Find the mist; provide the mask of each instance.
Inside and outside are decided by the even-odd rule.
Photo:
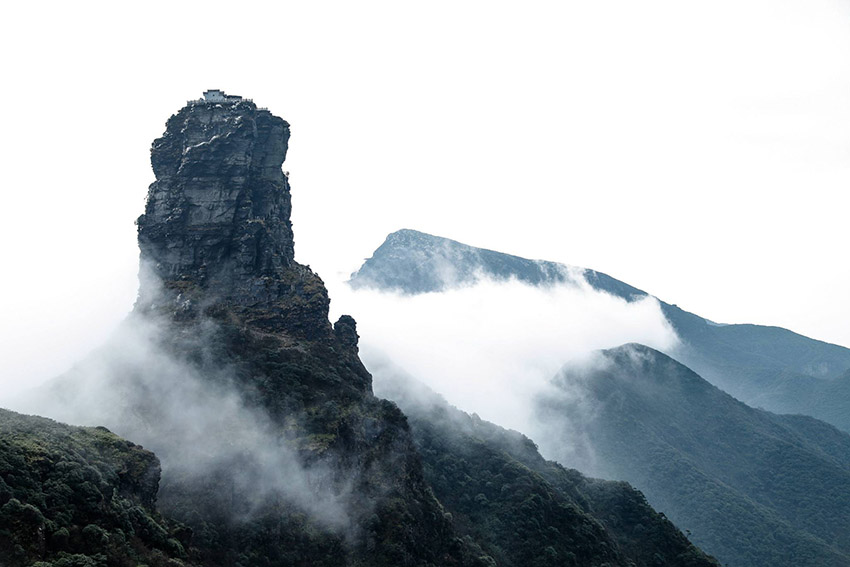
[[[607,353],[597,350],[567,362],[547,384],[547,388],[533,401],[536,412],[530,425],[540,452],[550,459],[580,471],[586,475],[608,479],[625,480],[598,457],[592,438],[595,422],[605,402],[600,402],[593,392],[592,381],[597,373],[616,369]],[[622,347],[623,352],[635,362],[647,358],[632,342]],[[641,384],[644,390],[657,387],[651,384]]]
[[[129,315],[102,346],[62,375],[33,390],[0,400],[5,406],[16,411],[41,415],[74,425],[102,426],[154,452],[160,459],[163,470],[159,504],[172,512],[185,508],[195,511],[202,508],[211,516],[239,522],[280,507],[294,506],[325,528],[343,534],[350,528],[350,487],[335,474],[332,458],[305,463],[281,424],[275,423],[258,403],[250,388],[238,381],[235,368],[221,365],[214,356],[216,324],[209,319],[185,329],[135,312]],[[299,415],[290,415],[286,426],[298,423]]]
[[[372,373],[376,396],[397,389],[388,385],[402,369],[460,409],[502,426],[519,431],[533,438],[536,431],[534,415],[535,399],[548,391],[551,379],[565,363],[589,358],[593,351],[636,341],[660,350],[673,350],[679,342],[677,336],[663,315],[656,299],[649,297],[630,302],[591,288],[579,274],[570,274],[573,282],[549,287],[533,287],[513,280],[500,282],[479,278],[475,284],[438,293],[407,295],[364,289],[354,291],[343,284],[332,285],[333,308],[354,314],[357,320],[362,360]]]

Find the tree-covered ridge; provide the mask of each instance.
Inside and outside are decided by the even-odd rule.
[[[376,397],[367,389],[371,379],[357,357],[356,346],[329,341],[294,340],[289,336],[254,330],[221,304],[202,316],[176,322],[166,319],[153,335],[155,343],[140,350],[155,352],[161,367],[150,368],[148,356],[133,361],[110,346],[90,363],[105,371],[99,393],[121,392],[116,407],[104,407],[98,418],[155,450],[165,464],[159,497],[161,511],[193,528],[192,556],[212,566],[301,565],[329,566],[482,565],[475,545],[459,540],[422,473],[422,466],[405,417],[395,404]],[[63,409],[80,405],[92,389],[84,380],[91,373],[86,362],[54,383],[48,392]]]
[[[184,564],[190,532],[179,525],[164,520],[154,509],[160,473],[159,461],[152,453],[101,428],[72,427],[43,418],[0,410],[0,564],[11,567],[34,565],[38,567],[88,567],[127,566],[141,564],[172,567]]]
[[[679,527],[692,531],[694,541],[729,565],[837,566],[850,564],[850,436],[810,417],[780,416],[751,408],[714,387],[687,368],[657,351],[636,344],[605,351],[595,363],[567,366],[555,381],[565,394],[540,399],[541,421],[553,435],[561,428],[565,442],[579,430],[593,448],[596,474],[628,480],[643,491],[654,507],[667,513]]]
[[[672,523],[652,509],[641,494],[626,483],[589,479],[580,473],[544,459],[530,439],[516,432],[506,430],[452,407],[440,397],[400,373],[381,372],[380,392],[398,402],[410,419],[411,428],[422,458],[426,477],[444,506],[451,513],[456,530],[477,542],[501,566],[620,565],[644,566],[669,565],[692,567],[718,565],[715,561],[690,543]]]

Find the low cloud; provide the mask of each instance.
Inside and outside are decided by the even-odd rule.
[[[537,431],[534,416],[535,398],[546,394],[552,378],[565,363],[590,358],[593,351],[635,341],[662,350],[674,349],[679,340],[663,315],[656,299],[649,297],[630,302],[591,288],[580,275],[570,274],[574,282],[546,287],[530,286],[513,280],[499,282],[480,277],[475,284],[438,293],[407,295],[365,289],[354,291],[342,284],[332,286],[333,307],[354,315],[358,322],[362,359],[373,373],[376,393],[380,395],[387,361],[403,369],[461,409],[503,426],[520,431],[534,438]]]
[[[249,516],[278,500],[295,505],[329,528],[343,532],[351,525],[352,503],[359,500],[336,474],[330,458],[306,464],[283,437],[281,424],[272,422],[265,411],[247,402],[252,396],[235,378],[235,370],[216,362],[212,352],[216,325],[209,321],[181,331],[181,327],[132,313],[106,344],[63,376],[9,405],[14,410],[40,414],[73,424],[105,425],[115,432],[156,452],[163,463],[163,488],[216,482],[216,471],[225,471],[233,493],[242,495],[238,503],[227,503],[235,517]],[[540,439],[545,431],[535,419],[535,400],[552,392],[550,380],[566,362],[590,359],[592,351],[634,341],[659,349],[672,349],[678,340],[653,297],[631,302],[592,289],[581,277],[571,273],[572,283],[537,288],[514,281],[497,282],[481,277],[472,285],[439,293],[404,295],[367,290],[354,291],[339,283],[332,286],[333,310],[353,314],[358,321],[362,359],[374,374],[375,394],[388,396],[399,367],[461,409],[531,436],[544,448],[569,442],[580,451],[582,439]]]
[[[209,321],[184,329],[132,313],[101,348],[63,375],[34,390],[7,401],[12,410],[42,415],[75,425],[102,425],[158,454],[163,468],[160,502],[172,511],[205,509],[207,513],[233,521],[252,517],[282,504],[293,505],[327,528],[344,534],[350,527],[349,501],[351,489],[334,474],[334,463],[328,459],[306,464],[282,433],[286,427],[272,421],[263,409],[249,404],[245,385],[236,382],[234,369],[216,363],[212,352],[216,324]],[[299,416],[290,416],[294,424]]]

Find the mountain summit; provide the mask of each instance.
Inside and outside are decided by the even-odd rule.
[[[164,299],[185,311],[198,308],[200,300],[225,303],[258,325],[310,338],[329,337],[327,292],[321,280],[308,268],[294,262],[294,238],[290,219],[291,209],[290,185],[281,167],[286,157],[290,132],[289,123],[252,102],[209,90],[204,99],[191,102],[168,120],[165,134],[153,142],[150,159],[157,180],[150,185],[145,212],[137,221],[142,264],[155,278],[143,280],[138,308],[151,309]]]
[[[812,339],[782,328],[747,324],[719,324],[659,299],[660,309],[683,343],[673,356],[709,381],[750,405],[782,413],[800,413],[816,417],[850,433],[850,349]],[[473,284],[482,279],[502,281],[513,279],[534,286],[587,283],[593,289],[630,301],[647,297],[648,293],[603,273],[549,261],[533,260],[471,246],[445,238],[407,229],[389,234],[386,239],[351,277],[349,284],[352,288],[369,288],[398,291],[409,294],[436,292]]]
[[[449,239],[409,229],[402,229],[388,235],[384,242],[350,279],[348,283],[354,289],[366,288],[387,289],[413,294],[440,291],[475,283],[484,277],[502,281],[512,279],[531,285],[549,285],[565,283],[577,283],[581,277],[595,287],[624,298],[629,301],[646,296],[645,292],[602,273],[549,261],[528,259],[491,250],[475,247]]]

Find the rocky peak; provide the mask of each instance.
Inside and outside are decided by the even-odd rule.
[[[142,267],[154,276],[153,283],[143,282],[137,309],[168,308],[191,312],[201,306],[226,304],[240,310],[252,322],[297,335],[332,335],[327,316],[329,300],[323,282],[308,268],[294,262],[294,242],[290,218],[291,208],[290,185],[281,167],[286,157],[290,133],[289,124],[251,101],[222,94],[190,102],[167,121],[165,134],[152,143],[151,160],[156,181],[150,185],[145,212],[137,221]]]
[[[334,325],[334,333],[338,341],[342,344],[356,350],[358,345],[359,335],[357,334],[356,325],[354,318],[348,315],[342,315]]]

